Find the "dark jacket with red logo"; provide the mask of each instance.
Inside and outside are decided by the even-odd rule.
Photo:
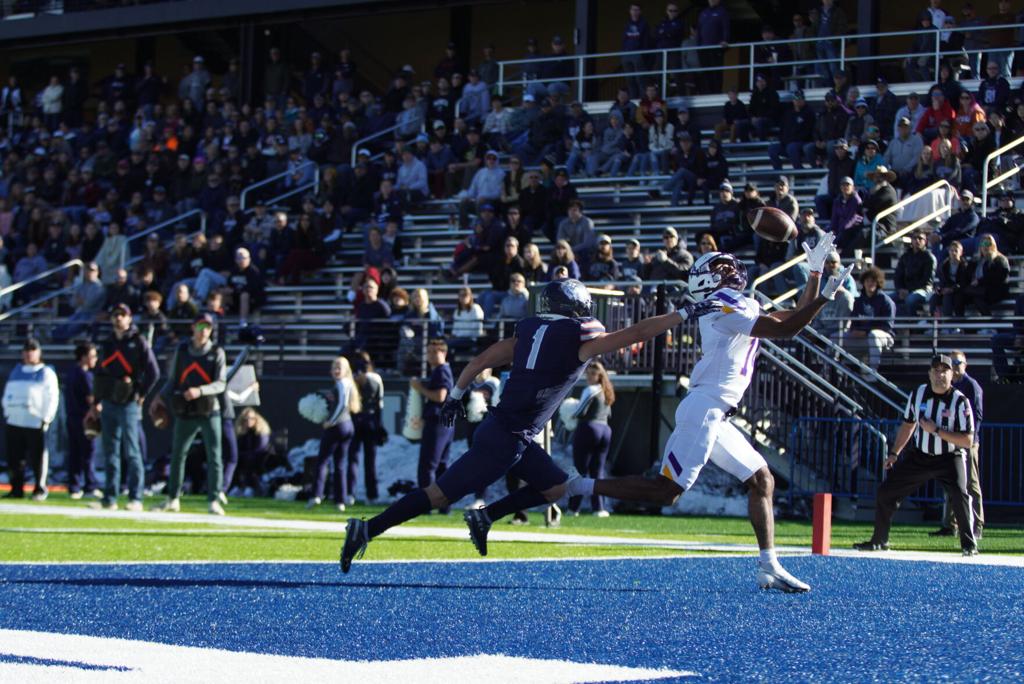
[[[160,370],[156,359],[150,347],[134,324],[119,340],[114,334],[102,344],[97,365],[94,372],[94,390],[97,401],[112,401],[116,403],[123,403],[147,396],[157,384],[160,378]],[[124,378],[130,378],[130,393],[123,393],[116,385],[124,382]]]
[[[226,355],[221,347],[208,343],[202,348],[194,348],[190,339],[178,346],[169,366],[169,375],[161,393],[167,403],[173,395],[193,387],[198,387],[201,395],[218,397],[224,393],[226,388]],[[214,410],[219,413],[219,399]]]

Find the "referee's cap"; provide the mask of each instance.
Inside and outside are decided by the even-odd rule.
[[[952,370],[952,361],[950,356],[945,354],[937,354],[932,357],[931,363],[931,367],[936,367],[941,365],[945,365],[948,369]]]

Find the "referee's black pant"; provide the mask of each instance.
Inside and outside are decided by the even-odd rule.
[[[904,498],[915,492],[926,482],[933,479],[938,480],[945,490],[958,525],[962,549],[973,549],[977,545],[973,535],[970,499],[967,490],[967,474],[964,456],[958,454],[944,455],[928,455],[911,446],[906,450],[905,454],[893,467],[877,492],[875,514],[875,526],[872,542],[887,544],[893,516]]]

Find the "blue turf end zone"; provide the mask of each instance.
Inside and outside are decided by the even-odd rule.
[[[0,565],[0,628],[116,637],[243,651],[352,660],[387,660],[488,653],[699,672],[701,681],[844,682],[1023,681],[1024,677],[1024,568],[814,557],[784,558],[787,568],[814,586],[808,595],[785,595],[756,589],[753,558],[690,558],[547,562],[355,564],[349,575],[342,575],[333,564]]]

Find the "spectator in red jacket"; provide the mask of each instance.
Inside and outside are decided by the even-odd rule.
[[[933,88],[930,94],[931,98],[931,106],[926,110],[917,124],[916,131],[921,134],[925,142],[929,143],[936,137],[940,123],[949,120],[955,120],[956,114],[952,106],[946,99],[941,89]]]

